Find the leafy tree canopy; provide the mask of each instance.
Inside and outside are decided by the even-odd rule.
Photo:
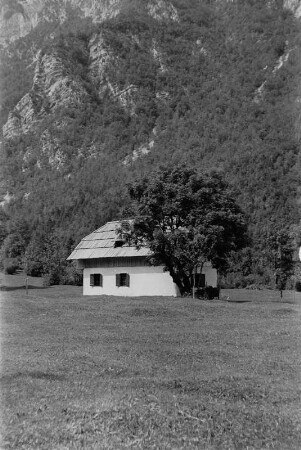
[[[132,202],[131,213],[135,218],[130,230],[128,221],[122,224],[122,231],[126,233],[128,239],[132,240],[137,247],[144,245],[149,246],[153,253],[149,262],[154,265],[164,264],[169,271],[174,281],[179,287],[181,294],[190,291],[193,284],[193,276],[197,269],[201,269],[206,261],[211,261],[214,267],[220,270],[225,269],[227,257],[230,253],[243,247],[246,242],[246,225],[243,213],[235,201],[229,186],[224,180],[220,173],[216,172],[201,174],[192,168],[177,166],[173,168],[162,168],[146,177],[129,185],[129,192]]]

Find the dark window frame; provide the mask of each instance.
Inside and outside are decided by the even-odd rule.
[[[130,277],[129,273],[120,273],[116,274],[116,286],[119,287],[129,287],[130,285]]]

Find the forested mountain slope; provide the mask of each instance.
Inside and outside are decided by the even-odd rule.
[[[8,0],[2,2],[2,21],[27,14],[31,27],[25,30],[22,37],[2,44],[1,57],[1,123],[3,130],[1,149],[1,188],[6,200],[2,214],[2,255],[4,259],[26,256],[39,261],[45,253],[48,260],[61,262],[80,238],[105,222],[121,215],[128,202],[126,182],[162,164],[186,163],[203,170],[216,168],[224,171],[226,177],[236,190],[238,201],[248,216],[252,246],[237,263],[245,278],[252,273],[265,284],[270,282],[272,268],[268,264],[267,235],[300,223],[299,175],[300,171],[300,23],[298,17],[299,3],[286,1],[239,0],[235,1],[205,0],[83,1],[58,2],[54,0],[40,1],[33,20],[30,16],[30,1],[13,2]],[[15,12],[17,3],[23,12]]]

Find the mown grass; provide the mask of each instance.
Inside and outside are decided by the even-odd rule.
[[[46,289],[33,289],[26,296],[24,290],[1,292],[2,406],[3,449],[10,449],[225,449],[301,449],[301,429],[300,396],[301,392],[300,299],[290,295],[286,301],[262,302],[265,292],[257,292],[258,297],[247,303],[248,293],[244,292],[244,302],[206,301],[188,299],[89,297],[82,297],[80,287],[53,287]]]

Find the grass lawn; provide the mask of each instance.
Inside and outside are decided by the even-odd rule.
[[[145,298],[83,297],[79,287],[53,287],[44,289],[37,286],[26,295],[24,289],[13,289],[1,292],[1,339],[2,449],[221,449],[301,449],[301,370],[300,325],[301,295],[285,294],[283,301],[263,301],[270,298],[266,292],[232,292],[233,302],[184,299]]]

